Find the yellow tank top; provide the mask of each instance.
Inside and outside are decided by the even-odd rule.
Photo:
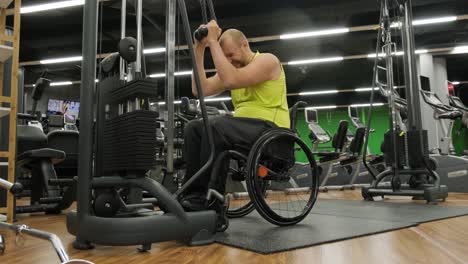
[[[281,65],[281,73],[279,78],[275,80],[271,80],[252,86],[239,89],[231,90],[231,96],[235,111],[234,117],[255,118],[270,121],[274,123],[279,127],[290,128],[290,120],[288,108],[286,86],[286,79],[283,67]],[[254,57],[255,58],[261,54],[257,52]]]

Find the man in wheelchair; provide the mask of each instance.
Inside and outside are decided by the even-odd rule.
[[[278,58],[272,54],[255,52],[251,50],[247,39],[241,31],[234,29],[230,29],[221,34],[222,30],[214,20],[205,25],[208,29],[208,36],[200,41],[195,40],[195,54],[203,92],[205,96],[216,95],[226,91],[230,91],[235,113],[233,117],[226,116],[210,119],[210,125],[212,129],[215,142],[215,158],[225,151],[240,147],[248,150],[264,132],[274,127],[290,128],[290,120],[286,95],[286,82],[284,70]],[[210,149],[202,120],[193,120],[185,127],[183,155],[187,165],[185,181],[191,178],[207,161],[210,155]],[[218,172],[219,178],[210,186],[211,175],[209,170],[196,181],[181,199],[181,204],[186,210],[195,211],[206,209],[206,195],[208,188],[212,188],[223,194],[229,165],[228,159]],[[214,76],[207,78],[204,68],[204,53],[208,46],[217,72]],[[197,96],[196,84],[192,75],[192,93]]]

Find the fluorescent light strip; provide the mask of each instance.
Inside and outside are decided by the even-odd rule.
[[[148,76],[151,78],[165,78],[166,76],[166,74],[164,73],[155,73],[157,74],[152,74]],[[181,71],[179,72],[175,72],[174,75],[177,76],[191,75],[192,73],[192,71]]]
[[[60,58],[52,59],[40,60],[40,64],[53,64],[58,63],[71,62],[80,61],[82,60],[82,56],[73,56],[75,57],[70,57]]]
[[[329,94],[335,94],[340,92],[337,90],[326,90],[324,91],[316,91],[304,92],[300,92],[299,95],[302,96],[318,95]]]
[[[374,90],[375,91],[380,89],[378,88],[372,88],[368,87],[370,88],[358,88],[354,89],[354,91],[359,92],[366,92]]]
[[[205,101],[208,102],[214,102],[223,101],[227,101],[231,100],[231,97],[213,97],[211,98],[206,98]],[[179,104],[182,102],[179,100],[175,101],[174,100],[174,104]],[[167,103],[163,102],[159,102],[156,104],[160,105],[164,105]]]
[[[304,108],[307,110],[310,110],[308,109],[312,110],[327,109],[335,109],[339,107],[335,105],[331,105],[329,106],[317,106]]]
[[[428,19],[424,19],[414,20],[413,23],[414,26],[423,25],[433,24],[442,23],[452,22],[457,20],[457,16],[448,16],[446,17],[432,18]]]
[[[353,107],[368,107],[371,105],[369,104],[353,104],[349,106]],[[383,103],[375,103],[373,104],[374,108],[376,106],[382,106],[385,104]]]
[[[417,50],[416,49],[415,54],[424,54],[430,52],[426,49],[422,49],[421,50]],[[392,55],[400,56],[404,55],[404,52],[402,51],[396,51],[398,52],[393,52]],[[366,55],[369,58],[375,58],[376,56],[376,54],[374,53]],[[384,57],[387,56],[383,53],[379,53],[379,57]]]
[[[452,85],[458,85],[462,82],[455,81],[450,83],[454,84]]]
[[[144,54],[148,54],[163,53],[166,51],[166,48],[162,47],[157,47],[159,48],[154,48],[144,49],[143,52]]]
[[[468,46],[457,46],[459,47],[454,47],[452,52],[451,53],[453,54],[457,54],[468,53]]]
[[[216,98],[206,98],[205,101],[208,102],[226,101],[232,100],[231,99],[231,97],[220,97]]]
[[[180,100],[176,100],[175,102],[174,100],[174,104],[181,104],[181,101]],[[163,102],[159,102],[156,104],[160,105],[164,105],[167,103]]]
[[[367,57],[370,58],[375,58],[377,56],[374,52],[373,54],[368,54]],[[379,53],[379,57],[383,57],[386,55],[383,53]]]
[[[72,56],[74,57],[69,57],[50,59],[40,60],[40,64],[49,64],[62,63],[71,62],[82,61],[82,56]],[[149,49],[145,49],[144,52],[145,54],[149,54],[160,53],[165,52],[165,48],[153,48]]]
[[[289,39],[302,38],[311,37],[322,36],[340,34],[347,33],[351,30],[348,28],[338,28],[336,29],[322,30],[299,33],[295,33],[285,34],[280,35],[280,39]]]
[[[165,78],[166,74],[165,76],[165,73],[158,73],[156,74],[152,74],[148,76],[151,78]]]
[[[303,60],[293,61],[287,62],[287,65],[292,65],[309,64],[325,63],[328,62],[341,61],[345,59],[342,57],[331,57],[329,58],[319,58],[315,59]]]
[[[21,14],[24,14],[38,12],[49,10],[59,9],[64,8],[84,5],[85,0],[71,0],[69,1],[63,1],[45,4],[27,6],[21,8]]]
[[[63,86],[70,85],[74,84],[70,81],[65,81],[61,82],[54,82],[50,83],[50,86]]]
[[[183,71],[179,72],[175,72],[174,76],[175,75],[176,76],[191,75],[192,73],[192,71]]]

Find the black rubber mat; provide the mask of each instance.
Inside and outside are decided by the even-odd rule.
[[[318,201],[312,210],[312,213],[317,214],[321,214],[369,219],[389,221],[392,222],[404,222],[421,223],[450,218],[459,216],[468,215],[468,207],[445,206],[439,205],[432,205],[408,202],[398,203],[379,201],[374,202],[358,201],[336,200],[328,200],[324,199]]]
[[[448,207],[418,204],[402,204],[379,202],[349,201],[337,200],[319,200],[316,204],[307,218],[299,224],[291,227],[277,227],[264,220],[258,213],[254,212],[244,218],[231,219],[229,228],[226,232],[217,234],[216,241],[219,243],[264,254],[269,254],[344,240],[416,226],[420,223],[464,215],[468,215],[468,207]]]

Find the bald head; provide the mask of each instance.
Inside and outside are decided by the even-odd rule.
[[[221,35],[219,39],[219,43],[222,49],[224,54],[229,61],[234,67],[238,68],[246,66],[253,58],[253,53],[250,48],[248,41],[245,35],[240,31],[236,29],[228,29]]]
[[[221,48],[225,42],[230,40],[231,41],[238,46],[242,46],[241,45],[244,40],[248,42],[246,36],[240,31],[236,29],[227,29],[220,37],[219,41]]]

